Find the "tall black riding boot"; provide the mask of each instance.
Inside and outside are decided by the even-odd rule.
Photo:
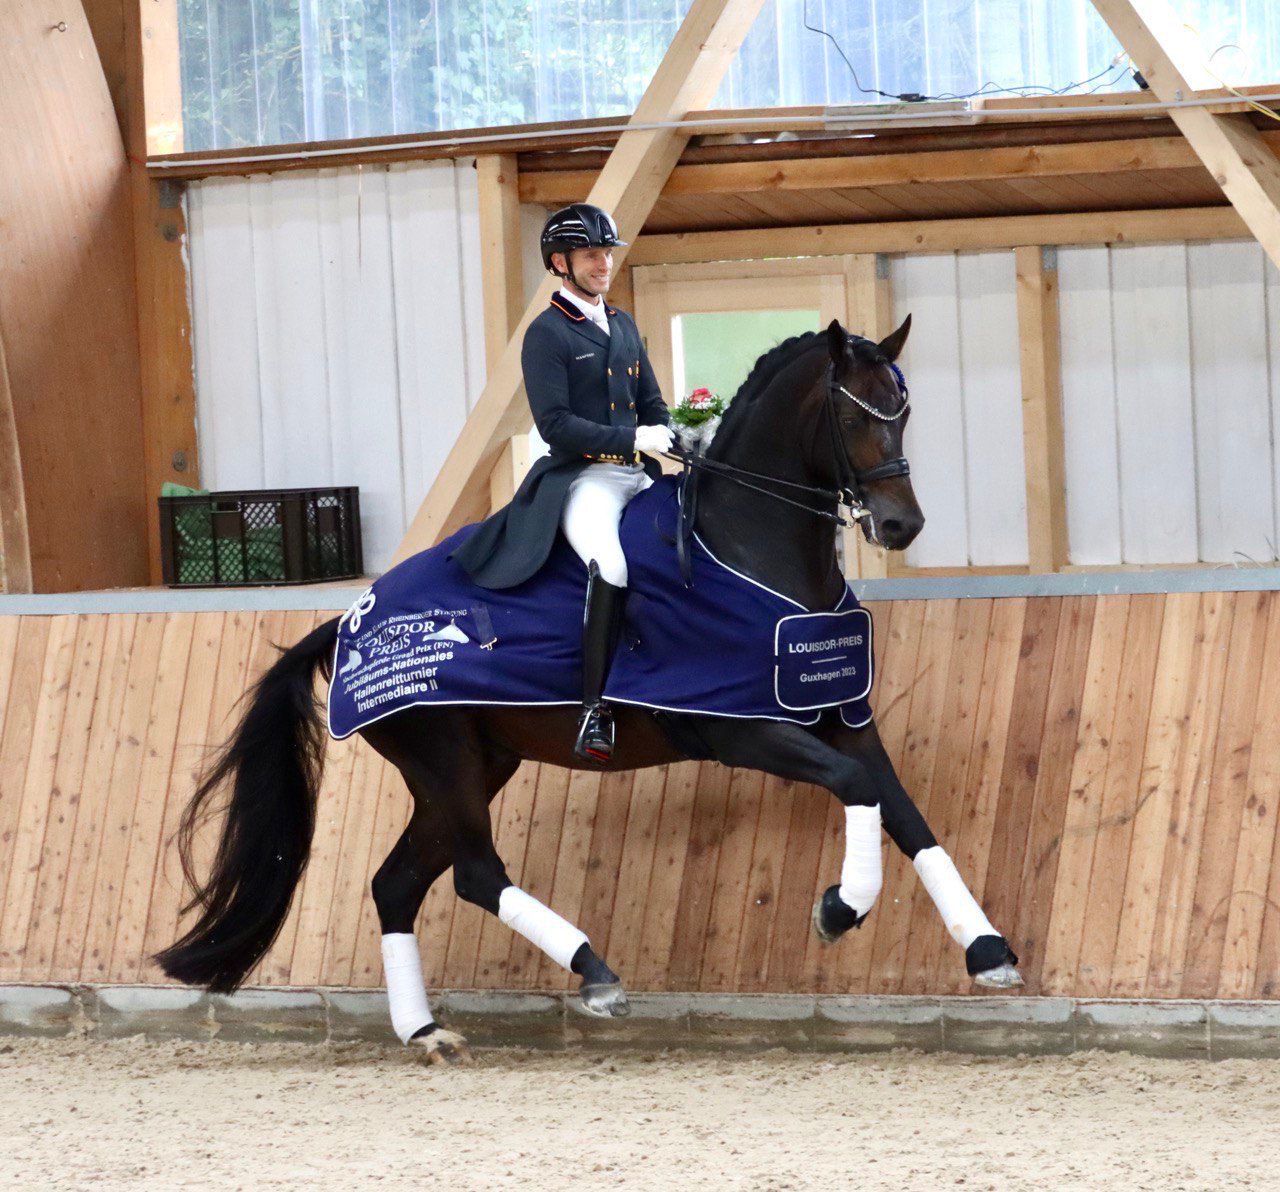
[[[602,695],[611,660],[617,645],[627,589],[612,584],[602,578],[593,559],[590,564],[583,632],[583,710],[574,750],[576,757],[602,765],[609,763],[614,748],[615,728],[611,709],[603,702]]]

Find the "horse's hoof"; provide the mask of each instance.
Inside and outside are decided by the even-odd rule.
[[[473,1060],[465,1037],[440,1026],[427,1034],[411,1039],[410,1044],[421,1048],[425,1051],[428,1062],[432,1064],[467,1064]]]
[[[600,1017],[627,1017],[630,1013],[630,1005],[621,983],[583,984],[579,992],[583,1006],[592,1015]]]
[[[822,915],[823,898],[819,898],[814,904],[811,915],[811,920],[815,933],[823,944],[829,945],[835,943],[840,937],[840,933],[829,932],[824,925]]]
[[[973,980],[977,985],[989,988],[1000,989],[1009,989],[1022,986],[1024,982],[1016,967],[1011,964],[1005,963],[974,975]]]
[[[852,928],[860,927],[866,916],[860,916],[839,898],[839,886],[833,885],[815,902],[811,915],[811,920],[815,932],[823,944],[832,944],[836,942]]]

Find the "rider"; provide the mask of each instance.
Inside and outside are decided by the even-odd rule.
[[[563,282],[550,304],[528,327],[521,350],[524,381],[537,429],[552,451],[535,463],[509,505],[488,518],[453,556],[480,586],[496,588],[512,587],[533,575],[548,558],[558,528],[589,569],[583,636],[583,707],[574,752],[579,758],[605,764],[612,755],[615,739],[613,717],[601,694],[617,641],[627,581],[627,568],[617,529],[626,503],[661,475],[656,458],[641,462],[640,453],[655,456],[672,448],[670,418],[633,318],[603,302],[612,276],[612,248],[625,246],[609,213],[588,203],[574,203],[550,215],[540,236],[543,265]]]

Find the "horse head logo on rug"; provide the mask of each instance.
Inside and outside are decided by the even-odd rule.
[[[859,606],[839,567],[835,535],[847,516],[856,519],[869,543],[904,550],[924,526],[902,444],[911,402],[898,360],[910,330],[910,318],[880,344],[848,334],[839,324],[788,340],[762,356],[734,398],[707,452],[630,502],[621,527],[633,592],[606,693],[628,725],[609,768],[625,769],[710,759],[828,788],[844,807],[846,832],[841,878],[817,898],[811,920],[821,940],[831,943],[866,919],[881,889],[881,829],[912,861],[978,984],[1003,988],[1021,983],[1015,955],[990,922],[899,782],[877,732],[870,705],[875,648],[870,614]],[[525,583],[502,591],[475,588],[449,556],[474,526],[382,575],[347,614],[318,628],[286,652],[260,680],[237,731],[200,785],[182,823],[182,856],[202,914],[185,936],[157,957],[166,974],[223,993],[239,986],[277,937],[309,857],[325,729],[308,698],[316,673],[330,674],[329,729],[335,737],[358,733],[403,774],[415,804],[407,828],[373,880],[394,1030],[438,1061],[464,1057],[465,1041],[433,1020],[424,986],[414,923],[430,885],[451,865],[458,895],[495,915],[581,979],[580,997],[590,1013],[617,1017],[628,1011],[622,984],[580,930],[510,882],[493,840],[487,806],[524,759],[571,767],[580,660],[579,625],[586,577],[580,560],[560,541],[544,569]],[[232,799],[211,876],[201,882],[191,866],[193,829],[216,791],[229,782]]]

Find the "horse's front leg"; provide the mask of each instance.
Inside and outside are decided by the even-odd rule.
[[[902,786],[873,724],[853,730],[841,724],[823,733],[824,738],[843,756],[856,763],[876,790],[884,828],[901,851],[909,858],[938,910],[950,935],[965,949],[967,970],[978,984],[994,988],[1011,988],[1024,984],[1016,966],[1019,959],[990,921],[962,878],[948,853],[939,845],[918,808]]]
[[[842,752],[803,726],[782,722],[750,720],[698,719],[695,732],[721,764],[758,770],[789,780],[817,784],[830,790],[845,808],[845,853],[839,884],[829,888],[815,905],[813,916],[814,928],[825,942],[832,942],[850,929],[860,925],[874,905],[882,885],[881,822],[881,785],[859,756]]]

